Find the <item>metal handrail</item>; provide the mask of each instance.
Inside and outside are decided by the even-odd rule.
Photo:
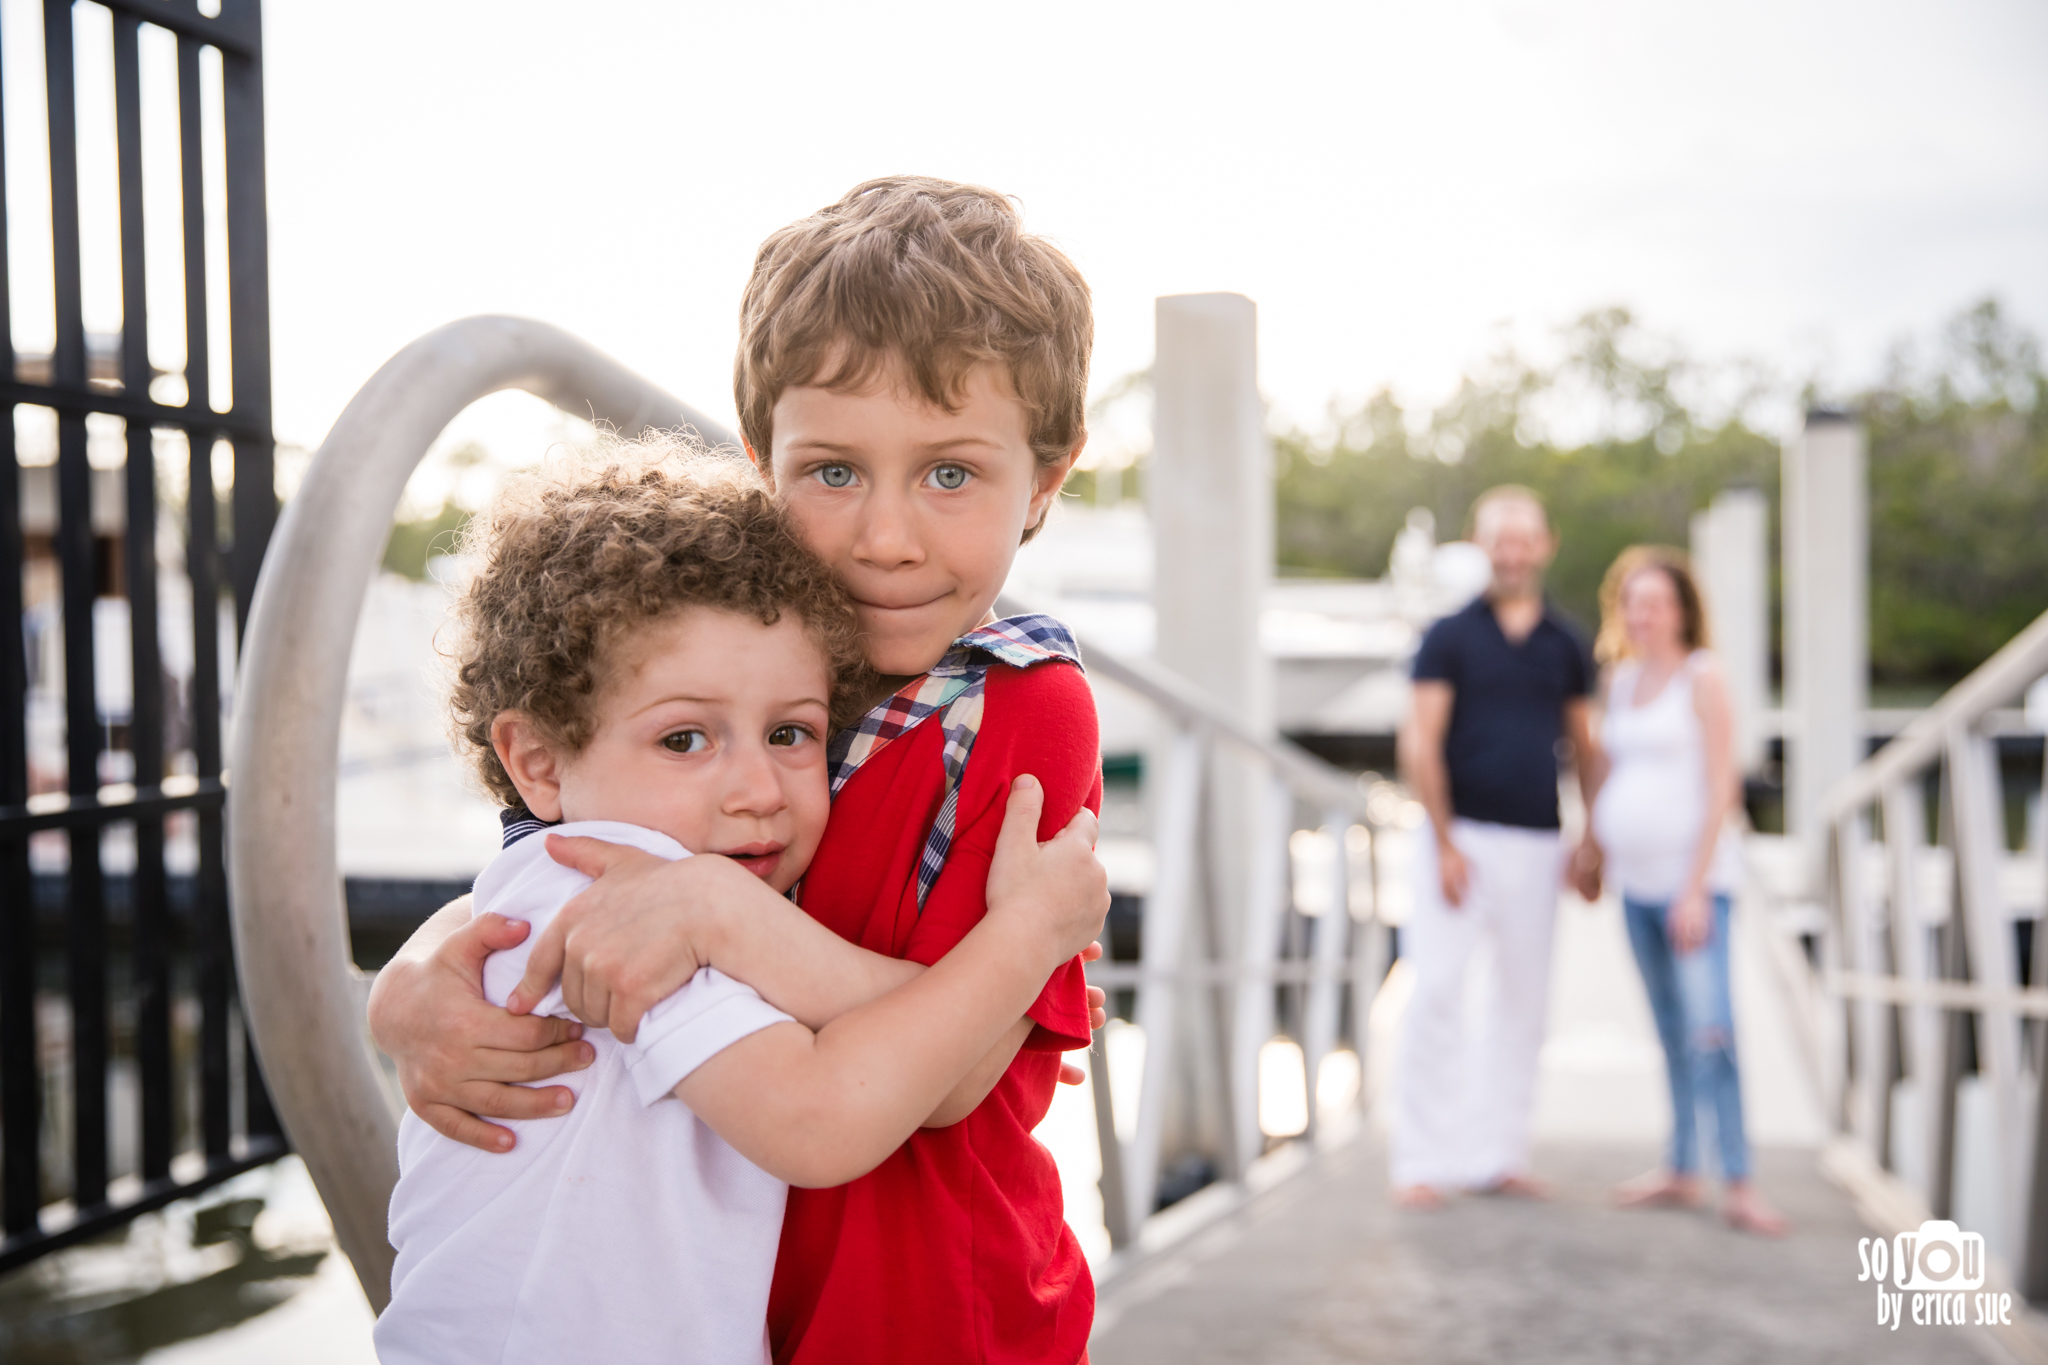
[[[2048,1017],[2048,990],[2023,988],[2000,868],[2008,854],[1995,737],[1997,714],[2048,673],[2048,614],[2043,615],[1827,792],[1821,803],[1825,921],[1818,970],[1811,974],[1814,1034],[1828,1038],[1821,1065],[1830,1120],[1844,1139],[1868,1153],[1878,1167],[1900,1170],[1897,1153],[1911,1148],[1924,1154],[1916,1196],[1935,1217],[1953,1217],[1960,1158],[1958,1090],[1966,1019],[1975,1016],[1978,1071],[1990,1099],[1993,1159],[1983,1177],[1996,1194],[1991,1226],[1978,1229],[2018,1267],[2022,1289],[2035,1299],[2048,1297],[2048,1108],[2027,1106],[2023,1073],[2040,1068],[2041,1049],[2020,1046],[2027,1019]],[[1916,1098],[1918,1136],[1894,1131],[1894,1097],[1903,1083]],[[1930,844],[1923,778],[1931,771],[1940,775],[1935,843]],[[1924,903],[1929,869],[1944,869],[1934,915]],[[1946,859],[1930,857],[1944,843]]]
[[[1377,840],[1384,827],[1365,783],[1290,741],[1260,731],[1200,688],[1154,660],[1124,656],[1081,635],[1077,639],[1088,673],[1119,686],[1154,707],[1167,729],[1147,782],[1153,810],[1154,885],[1144,899],[1139,963],[1095,963],[1089,980],[1108,989],[1137,989],[1136,1023],[1146,1040],[1145,1064],[1131,1140],[1118,1137],[1105,1059],[1098,1048],[1090,1053],[1105,1224],[1117,1252],[1137,1245],[1158,1196],[1167,1110],[1190,1100],[1187,1071],[1208,1056],[1217,1072],[1193,1085],[1223,1095],[1222,1177],[1242,1186],[1263,1144],[1258,1115],[1258,1052],[1275,1034],[1273,988],[1289,984],[1305,991],[1301,1044],[1313,1130],[1319,1062],[1337,1047],[1343,991],[1351,990],[1351,1044],[1362,1059],[1371,1004],[1392,953],[1377,903],[1354,910],[1345,831],[1355,823],[1368,829],[1367,882],[1377,888]],[[1254,810],[1248,885],[1217,886],[1200,833],[1205,794],[1219,780],[1217,750],[1227,749],[1265,776]],[[1312,960],[1281,960],[1296,802],[1310,806],[1333,839],[1330,864],[1314,876],[1326,880],[1327,907],[1318,921]],[[1220,1036],[1184,1064],[1177,1055],[1183,1030],[1215,1028]],[[1212,958],[1194,930],[1206,904],[1210,934],[1223,934]],[[996,604],[1005,613],[1029,609],[1007,596]]]
[[[1247,756],[1265,762],[1284,775],[1292,789],[1319,806],[1344,808],[1362,821],[1369,821],[1366,790],[1353,776],[1291,741],[1259,733],[1231,710],[1180,675],[1148,658],[1122,656],[1084,636],[1076,636],[1087,669],[1146,699],[1179,726],[1228,743]],[[1028,606],[1006,595],[998,599],[997,610],[1010,613],[1028,610]]]
[[[723,427],[587,344],[548,324],[512,317],[475,317],[443,326],[406,346],[382,366],[344,408],[279,522],[258,581],[241,658],[232,743],[233,794],[228,803],[233,919],[244,1009],[278,1112],[333,1218],[336,1234],[375,1309],[388,1302],[392,1251],[386,1235],[386,1208],[397,1177],[396,1113],[364,1034],[360,979],[352,966],[335,846],[336,778],[347,671],[357,620],[407,480],[430,446],[462,408],[496,391],[523,389],[576,416],[607,422],[622,432],[689,427],[713,444],[737,444]]]
[[[1975,727],[2000,708],[2007,707],[2048,671],[2048,613],[2043,614],[1935,703],[1917,715],[1896,737],[1831,787],[1822,800],[1821,817],[1831,823],[1853,809],[1878,800],[1885,786],[1937,761],[1948,736],[1958,727]]]

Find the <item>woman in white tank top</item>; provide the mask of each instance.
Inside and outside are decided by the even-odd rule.
[[[1696,1113],[1703,1106],[1713,1113],[1724,1188],[1723,1215],[1736,1228],[1774,1236],[1785,1224],[1750,1185],[1729,988],[1729,915],[1740,875],[1739,844],[1730,823],[1739,805],[1729,694],[1710,653],[1704,607],[1684,556],[1673,549],[1635,546],[1618,559],[1603,582],[1600,657],[1610,664],[1600,736],[1606,771],[1594,803],[1592,826],[1606,881],[1621,892],[1628,931],[1666,1056],[1674,1123],[1666,1167],[1620,1186],[1615,1195],[1624,1206],[1697,1206],[1702,1200]]]

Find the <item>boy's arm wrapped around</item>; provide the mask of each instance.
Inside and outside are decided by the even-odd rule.
[[[1042,1010],[1071,1028],[1072,1007],[1046,1012],[1043,1000],[1065,975],[1074,978],[1060,994],[1083,999],[1077,952],[1101,929],[1098,915],[1049,915],[1040,896],[999,897],[947,954],[911,983],[838,1017],[815,1033],[796,1023],[766,1029],[728,1047],[692,1072],[675,1090],[679,1097],[748,1160],[794,1185],[837,1186],[868,1171],[897,1148],[957,1086],[962,1070],[980,1058],[983,1068],[999,1041],[1017,1030],[1009,1021]],[[998,804],[988,861],[1028,861],[1037,851],[1044,791],[1027,775],[1015,780],[1007,809]],[[1084,1000],[1078,1007],[1084,1046],[1087,1014]],[[1085,831],[1057,833],[1057,837],[1085,840]]]
[[[729,860],[705,856],[672,863],[623,845],[549,837],[563,863],[610,883],[615,913],[586,924],[572,900],[532,944],[521,1007],[544,997],[569,957],[579,964],[562,983],[570,1009],[631,1041],[645,1011],[686,982],[701,965],[716,965],[804,1024],[816,1029],[922,975],[925,963],[897,959],[850,944]],[[491,914],[472,917],[469,896],[439,910],[377,978],[370,1017],[380,1042],[398,1063],[402,1085],[418,1116],[448,1137],[485,1150],[510,1150],[514,1135],[487,1119],[530,1120],[566,1113],[574,1098],[568,1087],[532,1084],[588,1065],[592,1055],[576,1020],[506,1011],[490,1002],[481,988],[485,958],[526,943],[532,926]],[[1099,925],[1108,890],[1092,850],[1097,826],[1063,781],[1048,789],[1045,808],[1068,816],[1048,834],[1049,815],[1036,821],[1047,841],[983,866],[991,901],[1028,896],[1040,915],[1091,913]],[[1015,1023],[1016,1040],[1005,1035],[926,1122],[941,1127],[971,1110],[1019,1049],[1027,1030]],[[592,962],[610,962],[610,974],[580,970]],[[457,1097],[461,1105],[426,1098]]]

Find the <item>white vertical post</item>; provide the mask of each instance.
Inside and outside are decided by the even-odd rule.
[[[1256,305],[1240,294],[1162,296],[1156,303],[1154,440],[1147,486],[1154,553],[1155,657],[1258,733],[1271,733],[1273,722],[1272,668],[1260,640],[1260,617],[1274,561],[1272,459],[1257,382]],[[1197,882],[1216,961],[1226,965],[1238,959],[1245,929],[1265,785],[1263,766],[1241,753],[1212,751],[1202,836],[1203,874]],[[1166,1151],[1203,1150],[1226,1169],[1235,1164],[1226,1085],[1194,1084],[1174,1107]],[[1228,1076],[1231,1023],[1216,1007],[1220,981],[1203,985],[1202,1009],[1182,1012],[1174,1045],[1215,1065],[1197,1079]],[[1148,1035],[1148,1049],[1167,1041]]]
[[[1156,563],[1153,593],[1157,619],[1156,657],[1262,733],[1272,726],[1272,667],[1259,642],[1259,620],[1274,558],[1271,454],[1256,371],[1256,307],[1250,299],[1232,293],[1167,296],[1157,299],[1154,441],[1148,487]]]
[[[1961,921],[1973,981],[2002,993],[2014,991],[2019,985],[2015,943],[2003,903],[2000,871],[2005,845],[1997,753],[1993,741],[1958,725],[1947,737],[1946,754]],[[2011,1235],[2020,1225],[2018,1197],[2023,1194],[2018,1018],[2010,1008],[1994,1004],[1979,1011],[1977,1035],[1981,1074],[1990,1087],[1995,1118],[1997,1163],[1994,1183],[1998,1222],[1981,1230],[1991,1255],[2010,1256],[2015,1249]]]
[[[1345,836],[1350,822],[1347,811],[1334,808],[1325,813],[1324,828],[1329,846],[1324,873],[1329,883],[1328,902],[1323,914],[1315,919],[1312,975],[1307,993],[1303,1044],[1310,1122],[1313,1131],[1318,1111],[1318,1092],[1321,1064],[1335,1046],[1341,1001],[1344,962],[1351,928],[1349,907],[1350,871]]]
[[[1865,812],[1859,809],[1837,819],[1834,853],[1848,969],[1868,979],[1883,974],[1883,923],[1869,875],[1871,845]],[[1881,1001],[1860,996],[1853,1001],[1851,1030],[1856,1051],[1855,1072],[1850,1085],[1849,1117],[1852,1133],[1881,1161],[1890,1105],[1891,1059],[1887,1044],[1887,1010]]]
[[[1896,972],[1902,980],[1916,985],[1930,982],[1936,975],[1927,911],[1922,898],[1921,871],[1926,856],[1925,807],[1917,774],[1886,786],[1881,797],[1890,889],[1889,903]],[[1941,1011],[1924,1001],[1905,1008],[1905,1071],[1913,1100],[1911,1144],[1918,1162],[1915,1169],[1905,1172],[1930,1208],[1936,1203],[1937,1179],[1934,1166],[1940,1146],[1936,1131],[1945,1116],[1943,1091],[1946,1085]],[[1894,1132],[1895,1151],[1903,1135]]]
[[[1692,521],[1692,553],[1710,613],[1713,645],[1728,683],[1734,717],[1737,760],[1742,771],[1755,771],[1765,758],[1759,716],[1769,705],[1770,629],[1768,594],[1767,502],[1762,492],[1751,487],[1725,490]]]
[[[1352,895],[1348,909],[1352,917],[1352,1044],[1361,1064],[1361,1104],[1369,1093],[1365,1069],[1371,1050],[1370,1024],[1372,1008],[1380,981],[1385,974],[1390,947],[1389,932],[1380,918],[1380,902],[1377,882],[1378,832],[1359,824],[1346,831],[1347,854],[1353,859],[1363,858],[1365,895]],[[1352,829],[1363,836],[1357,848],[1352,847]]]
[[[1824,793],[1864,757],[1868,680],[1868,508],[1865,433],[1859,421],[1843,413],[1810,412],[1800,437],[1785,447],[1783,461],[1783,534],[1787,743],[1787,831],[1805,843],[1810,867],[1817,868],[1826,836],[1818,815]]]
[[[1263,1152],[1263,1137],[1259,1124],[1259,1053],[1273,1033],[1274,965],[1278,955],[1280,922],[1286,906],[1288,842],[1292,821],[1292,795],[1276,775],[1266,780],[1264,808],[1258,812],[1257,843],[1252,852],[1253,881],[1248,889],[1247,911],[1239,946],[1230,1056],[1233,1177],[1241,1180],[1251,1161]]]
[[[1141,973],[1135,1017],[1146,1044],[1134,1133],[1124,1165],[1124,1184],[1129,1202],[1127,1226],[1134,1236],[1151,1212],[1157,1186],[1167,1094],[1174,1077],[1186,930],[1195,889],[1199,807],[1203,788],[1204,740],[1197,732],[1183,729],[1175,734],[1160,770],[1160,790],[1154,806],[1155,871],[1152,889],[1145,900],[1141,941]]]

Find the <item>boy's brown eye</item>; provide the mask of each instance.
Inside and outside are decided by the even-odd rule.
[[[808,732],[798,725],[783,725],[769,732],[768,741],[771,746],[793,746],[808,738]]]
[[[694,730],[683,730],[663,736],[661,742],[666,749],[679,754],[701,752],[708,747],[708,738],[703,732]]]

